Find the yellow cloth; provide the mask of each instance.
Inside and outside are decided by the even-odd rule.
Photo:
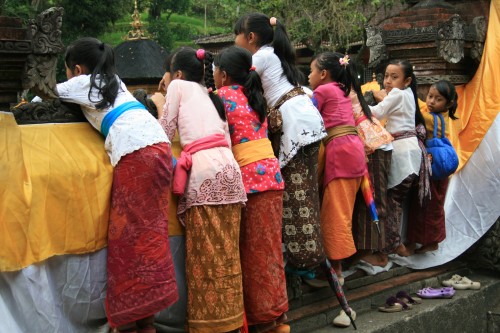
[[[0,113],[0,134],[2,138],[0,142],[0,223],[0,271],[14,271],[56,255],[86,253],[98,250],[106,246],[113,169],[105,152],[102,137],[87,123],[24,125],[18,127],[11,113]]]
[[[426,111],[422,111],[422,115],[423,115],[425,121],[425,125],[427,134],[426,138],[429,139],[433,138],[434,124],[434,119],[433,115],[429,112],[428,112],[426,108]],[[443,112],[442,115],[444,120],[445,126],[445,137],[449,138],[450,136],[450,124],[451,120],[449,116],[448,112]],[[442,125],[441,127],[441,122],[438,117],[437,119],[438,125],[437,133],[437,137],[441,137]]]
[[[463,167],[484,137],[500,110],[500,6],[500,0],[492,0],[490,6],[490,10],[488,27],[485,44],[481,61],[476,73],[471,81],[465,85],[457,87],[458,101],[458,107],[456,115],[459,119],[450,123],[450,139],[458,154],[460,163],[457,171]]]
[[[265,139],[254,140],[238,144],[233,146],[232,149],[234,156],[240,167],[242,167],[251,163],[264,159],[275,158],[275,156],[269,139],[265,138]]]
[[[325,147],[332,139],[348,135],[358,135],[358,133],[356,129],[356,127],[349,125],[341,125],[332,127],[326,129],[327,133],[326,137],[322,139],[322,141]]]
[[[168,226],[168,231],[169,236],[177,236],[185,234],[185,229],[179,221],[177,215],[178,197],[171,192],[168,209],[168,219],[169,217]],[[176,133],[171,143],[171,147],[172,153],[175,158],[179,157],[182,150],[180,143],[180,139],[178,133]]]

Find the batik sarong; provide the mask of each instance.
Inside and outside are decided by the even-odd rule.
[[[185,213],[186,237],[186,280],[188,292],[188,324],[190,333],[202,333],[227,332],[237,329],[243,325],[243,303],[242,276],[239,249],[239,239],[241,212],[242,204],[191,206]]]
[[[248,324],[252,325],[273,322],[288,310],[288,304],[281,239],[282,213],[282,205],[283,191],[267,191],[248,195],[248,200],[243,211],[240,235],[240,250],[243,275],[243,286],[245,310]]]
[[[282,169],[282,173],[285,184],[285,190],[283,198],[283,242],[285,245],[285,254],[287,263],[296,268],[303,269],[307,269],[317,267],[325,258],[323,250],[320,228],[320,211],[318,187],[318,163],[319,141],[301,148],[288,164]]]
[[[162,143],[146,147],[122,157],[114,170],[112,190],[112,200],[108,234],[108,250],[107,269],[108,273],[106,305],[108,320],[112,326],[120,326],[153,315],[177,301],[178,296],[173,263],[168,238],[168,202],[172,171],[172,158],[169,144]]]
[[[368,156],[368,168],[374,192],[373,196],[379,220],[380,236],[377,230],[376,225],[373,221],[371,215],[367,210],[367,206],[361,191],[358,191],[353,215],[353,232],[357,250],[382,250],[385,246],[385,223],[387,216],[387,189],[388,175],[390,168],[392,150],[386,151],[378,149]]]

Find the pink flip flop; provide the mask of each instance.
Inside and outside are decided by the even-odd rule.
[[[432,288],[428,287],[430,288],[424,288],[417,292],[417,295],[422,298],[431,299],[447,298],[451,298],[454,296],[455,292],[454,288],[452,287],[436,288]]]

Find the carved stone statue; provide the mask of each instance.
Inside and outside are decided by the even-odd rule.
[[[388,59],[387,53],[386,46],[383,40],[382,32],[380,28],[371,26],[365,28],[367,35],[366,46],[370,49],[369,67],[373,68],[379,65],[384,60]]]
[[[473,41],[472,47],[470,51],[470,56],[476,63],[480,62],[483,52],[485,39],[486,38],[487,24],[486,20],[484,16],[481,16],[473,18],[471,28],[471,33]]]
[[[57,97],[56,90],[56,72],[57,56],[64,51],[64,46],[61,40],[61,31],[63,8],[57,8],[53,7],[39,14],[36,18],[29,21],[29,25],[31,33],[33,49],[33,53],[28,56],[25,74],[23,78],[23,85],[24,89],[30,89],[37,95],[45,99]]]
[[[459,14],[455,14],[446,22],[440,26],[437,34],[438,48],[439,55],[449,63],[457,63],[464,58],[464,48],[465,36],[464,27],[465,23]]]

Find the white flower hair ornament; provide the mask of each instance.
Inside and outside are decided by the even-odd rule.
[[[339,59],[339,62],[341,66],[347,67],[348,64],[349,66],[349,63],[350,59],[348,55],[346,54],[344,57]]]

